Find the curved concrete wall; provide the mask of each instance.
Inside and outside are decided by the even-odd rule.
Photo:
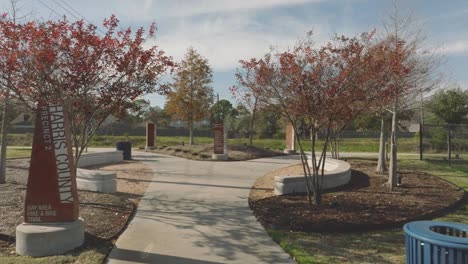
[[[102,152],[82,154],[78,163],[77,176],[77,188],[80,190],[84,190],[107,193],[115,193],[117,189],[117,180],[116,173],[100,171],[96,170],[87,170],[82,168],[84,167],[109,164],[121,162],[123,161],[123,151],[111,151],[107,152]]]
[[[108,193],[115,193],[117,190],[117,177],[116,173],[112,172],[101,171],[95,170],[89,170],[78,168],[77,171],[77,186],[78,190],[84,190],[97,192]]]
[[[123,152],[121,151],[111,151],[107,152],[103,152],[91,153],[82,154],[78,162],[78,166],[76,167],[81,168],[91,166],[102,165],[121,162],[123,161]]]
[[[330,159],[326,159],[325,166],[325,172],[323,178],[323,183],[322,187],[324,190],[333,188],[347,184],[351,178],[351,168],[350,164],[344,161],[328,158]],[[275,176],[275,194],[280,195],[292,193],[306,193],[306,185],[304,175],[280,176]],[[311,162],[309,159],[309,165]]]

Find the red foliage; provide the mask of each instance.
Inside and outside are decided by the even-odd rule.
[[[104,35],[97,34],[97,26],[81,21],[72,22],[65,20],[40,23],[15,24],[6,19],[0,20],[0,63],[2,79],[10,81],[9,87],[16,95],[32,106],[41,101],[61,103],[65,100],[71,101],[74,107],[82,107],[85,112],[96,107],[118,110],[124,102],[129,102],[146,93],[156,92],[165,93],[165,85],[158,85],[161,75],[174,66],[173,61],[155,46],[145,49],[143,46],[145,39],[143,27],[134,32],[129,28],[122,31],[117,29],[120,21],[114,16],[104,20],[103,25],[106,30]],[[155,27],[154,23],[149,29],[149,36],[154,35]]]
[[[161,77],[176,66],[169,57],[155,46],[145,48],[145,30],[140,28],[134,32],[131,28],[119,30],[119,21],[114,15],[103,21],[104,33],[99,34],[95,25],[86,23],[82,20],[74,22],[64,19],[60,21],[49,21],[41,23],[30,22],[25,24],[16,24],[4,17],[0,21],[0,88],[2,92],[9,91],[33,109],[39,104],[45,103],[65,105],[71,119],[75,147],[80,150],[87,144],[90,137],[109,114],[118,116],[131,106],[133,101],[140,96],[153,92],[166,93],[168,86],[161,82]],[[153,23],[148,30],[149,37],[154,35],[156,28]]]
[[[244,86],[264,103],[277,105],[283,110],[283,114],[293,122],[300,117],[306,117],[316,131],[321,128],[342,127],[351,122],[354,117],[375,105],[385,103],[389,100],[391,86],[388,85],[389,56],[383,52],[381,47],[373,47],[369,41],[376,32],[372,32],[359,38],[336,37],[334,40],[319,48],[314,48],[309,41],[300,42],[294,49],[279,53],[269,54],[261,59],[240,60],[242,72],[236,74],[240,84]]]

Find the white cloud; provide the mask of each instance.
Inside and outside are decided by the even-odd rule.
[[[189,1],[185,0],[143,0],[143,5],[139,4],[129,5],[127,0],[114,1],[114,5],[125,7],[127,11],[126,15],[138,19],[150,18],[155,16],[159,18],[170,18],[187,17],[217,13],[226,13],[250,10],[255,10],[272,8],[298,5],[302,4],[322,2],[324,0],[226,0],[222,1],[218,0],[193,0]]]
[[[178,60],[182,59],[188,47],[193,46],[201,54],[206,57],[215,71],[223,71],[235,69],[238,65],[239,59],[249,59],[253,57],[259,57],[266,53],[272,45],[280,49],[285,49],[290,46],[294,45],[295,40],[299,37],[304,37],[306,32],[314,28],[315,37],[317,38],[317,43],[321,43],[323,39],[327,38],[323,32],[327,32],[327,22],[319,24],[310,20],[301,20],[297,18],[289,16],[278,16],[262,22],[258,21],[253,13],[247,12],[241,12],[222,16],[218,15],[208,16],[203,18],[191,19],[182,19],[172,27],[170,31],[166,31],[162,34],[154,41],[148,43],[148,45],[156,44],[171,56]]]
[[[457,40],[459,41],[454,41],[450,43],[444,45],[437,51],[440,53],[449,55],[458,54],[468,54],[468,40]]]
[[[341,34],[350,33],[340,31],[329,24],[334,23],[336,14],[332,13],[325,14],[318,8],[314,8],[314,4],[327,0],[137,0],[132,1],[124,0],[113,0],[111,5],[103,1],[82,0],[73,5],[81,12],[86,15],[89,20],[98,22],[114,13],[122,22],[122,27],[131,26],[135,28],[156,21],[159,29],[156,40],[149,40],[147,45],[155,44],[177,60],[181,59],[189,46],[196,48],[203,56],[207,57],[211,65],[215,71],[226,71],[236,69],[239,59],[249,59],[253,57],[259,57],[268,52],[271,45],[283,49],[293,45],[297,38],[305,36],[306,32],[313,29],[318,43],[330,37],[336,29]],[[302,4],[312,4],[307,6],[307,12],[301,12]],[[50,3],[51,7],[59,10],[61,8]],[[351,23],[345,23],[349,29]]]

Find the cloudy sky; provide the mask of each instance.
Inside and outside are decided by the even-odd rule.
[[[58,19],[65,14],[71,21],[82,17],[93,23],[100,24],[104,18],[114,14],[118,17],[124,27],[130,26],[134,28],[150,25],[153,21],[157,23],[158,31],[156,38],[147,43],[156,45],[179,61],[188,47],[192,46],[208,59],[214,71],[213,87],[221,98],[232,100],[227,88],[236,83],[234,75],[239,60],[262,56],[272,46],[282,49],[292,45],[298,37],[304,36],[307,31],[313,30],[318,43],[325,41],[337,33],[351,36],[363,32],[381,28],[382,21],[393,2],[389,0],[98,0],[22,0],[23,11],[32,10],[35,17],[45,19]],[[406,0],[399,3],[403,11],[411,10],[422,25],[429,45],[437,48],[438,52],[444,55],[444,65],[443,69],[452,81],[468,90],[468,2],[464,0]],[[165,98],[157,95],[148,95],[152,104],[162,106]],[[9,6],[9,0],[0,0],[0,8],[6,12]]]

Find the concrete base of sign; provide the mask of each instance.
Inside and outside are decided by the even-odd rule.
[[[123,152],[121,151],[109,151],[109,152],[87,153],[82,155],[80,158],[78,162],[78,166],[79,168],[91,166],[101,165],[105,164],[118,163],[123,161]]]
[[[157,147],[147,147],[149,146],[145,147],[145,151],[149,150],[153,150]]]
[[[325,171],[323,179],[323,186],[322,186],[324,190],[333,188],[347,184],[351,178],[351,171],[350,164],[344,161],[333,159],[327,159],[325,163]],[[292,193],[304,193],[307,191],[305,182],[304,175],[293,175],[289,176],[275,176],[275,184],[274,188],[275,194],[280,195]]]
[[[286,149],[284,149],[283,153],[284,151],[284,153],[289,155],[293,155],[297,154],[296,150]]]
[[[117,178],[116,173],[93,170],[77,169],[77,187],[79,190],[83,190],[99,192],[106,193],[115,193],[117,190]]]
[[[74,222],[54,223],[32,224],[28,224],[24,223],[17,226],[16,231],[16,252],[20,255],[38,257],[63,254],[82,245],[84,241],[85,227],[83,219],[80,219]]]
[[[228,160],[228,155],[226,154],[212,154],[212,160],[217,160],[224,161]]]

